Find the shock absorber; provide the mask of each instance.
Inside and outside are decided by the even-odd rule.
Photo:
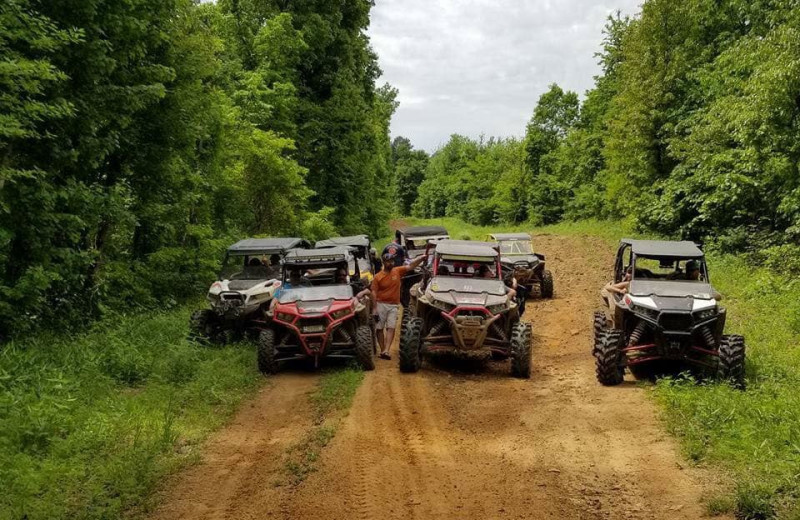
[[[716,344],[713,332],[712,332],[710,327],[707,325],[701,328],[701,333],[703,338],[707,346],[711,349],[716,348]]]
[[[629,339],[628,346],[633,346],[637,345],[644,334],[646,330],[646,325],[644,321],[639,321],[634,329],[631,334]]]

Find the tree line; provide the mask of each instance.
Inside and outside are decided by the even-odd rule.
[[[388,125],[396,106],[394,89],[375,86],[380,71],[366,35],[372,1],[330,2],[326,0],[220,0],[213,4],[186,0],[4,0],[0,5],[0,336],[32,330],[44,325],[83,324],[110,311],[167,304],[208,285],[225,244],[244,235],[302,235],[313,239],[337,232],[378,232],[389,213],[391,154]]]
[[[539,98],[523,139],[475,140],[455,135],[427,161],[415,199],[403,205],[422,217],[456,216],[476,224],[529,222],[542,224],[586,218],[626,219],[646,231],[699,240],[713,240],[723,248],[735,251],[799,242],[800,223],[800,4],[795,0],[645,0],[637,17],[610,16],[598,56],[601,72],[583,98],[554,84]],[[405,180],[398,176],[398,190]]]

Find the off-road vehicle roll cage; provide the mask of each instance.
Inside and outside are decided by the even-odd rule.
[[[349,281],[339,276],[347,272],[353,258],[350,248],[340,247],[319,249],[296,249],[287,254],[283,262],[283,283],[275,304],[269,314],[269,321],[258,337],[258,362],[260,370],[265,373],[275,373],[283,362],[295,359],[313,359],[315,366],[319,366],[321,358],[354,358],[367,370],[374,368],[374,332],[370,319],[370,298],[355,296],[363,287],[356,262],[355,277]]]
[[[488,238],[496,241],[500,244],[501,260],[505,271],[516,279],[519,285],[523,286],[527,295],[538,293],[542,298],[553,298],[554,284],[552,273],[546,268],[545,255],[533,251],[532,238],[529,233],[491,233]]]
[[[370,251],[373,247],[368,235],[359,235],[340,237],[332,237],[324,240],[316,241],[314,249],[325,249],[333,247],[350,247],[353,253],[354,262],[359,264],[359,270],[361,275],[366,277],[371,280],[375,273],[375,268],[370,255]],[[350,270],[351,277],[355,274],[352,265]]]
[[[726,310],[719,306],[719,295],[710,284],[709,275],[704,253],[695,243],[687,241],[663,241],[622,239],[616,258],[614,279],[616,283],[629,282],[625,295],[604,294],[608,308],[614,308],[610,323],[603,311],[595,313],[595,341],[594,348],[598,380],[604,384],[617,384],[622,381],[625,367],[635,368],[644,364],[666,360],[676,360],[711,372],[719,378],[733,380],[736,385],[743,385],[745,343],[741,336],[723,334],[726,318]]]
[[[400,341],[400,369],[404,372],[418,371],[423,356],[443,353],[482,359],[512,357],[512,374],[521,377],[530,377],[530,325],[520,323],[516,302],[509,297],[509,291],[502,279],[499,251],[495,243],[449,240],[443,240],[435,244],[432,264],[423,281],[414,285],[411,290],[410,317],[403,322]]]

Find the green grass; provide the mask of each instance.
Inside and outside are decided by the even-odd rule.
[[[723,304],[728,310],[727,332],[743,334],[747,341],[747,391],[739,391],[725,384],[707,383],[700,384],[686,377],[660,380],[652,394],[661,406],[667,429],[678,437],[687,458],[697,463],[707,463],[722,470],[731,477],[733,488],[729,493],[708,498],[707,512],[715,514],[733,511],[739,519],[761,519],[800,520],[800,281],[752,263],[749,257],[724,255],[709,251],[708,260],[713,284],[725,297]],[[598,237],[607,240],[611,249],[623,235],[637,236],[626,223],[590,221],[560,224],[532,229],[528,226],[486,228],[467,225],[454,219],[430,220],[408,219],[411,224],[443,224],[453,237],[479,239],[491,230],[498,231],[522,230],[543,233]]]
[[[208,433],[222,425],[243,398],[250,394],[261,379],[255,367],[253,349],[247,344],[215,349],[197,347],[185,341],[189,307],[166,312],[105,320],[89,332],[75,337],[50,335],[6,344],[0,354],[0,519],[101,519],[136,516],[149,508],[152,494],[163,477],[196,458],[198,446]]]
[[[350,406],[356,391],[363,380],[364,374],[359,367],[350,367],[345,369],[332,369],[323,375],[317,388],[310,398],[313,411],[313,424],[302,440],[288,450],[284,466],[291,485],[297,485],[304,481],[308,475],[316,470],[316,464],[322,451],[335,436],[337,428]],[[284,484],[277,480],[276,485]]]

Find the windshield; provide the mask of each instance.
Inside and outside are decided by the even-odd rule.
[[[704,259],[678,258],[653,258],[637,256],[635,260],[635,269],[633,275],[633,279],[638,280],[652,280],[657,281],[661,280],[698,282],[707,283],[707,274]]]
[[[486,259],[486,261],[478,261],[474,259],[452,259],[440,257],[435,275],[438,276],[448,276],[464,278],[476,278],[501,279],[501,273],[497,273],[495,259]]]
[[[532,245],[530,241],[524,240],[513,241],[504,241],[500,242],[500,250],[502,255],[528,255],[532,254]]]
[[[293,303],[299,301],[315,301],[338,300],[348,300],[353,298],[353,288],[349,285],[330,285],[322,287],[305,287],[290,289],[284,289],[281,293],[279,299],[279,303]]]
[[[264,280],[274,278],[278,278],[280,275],[279,257],[275,255],[270,256],[253,254],[254,255],[228,255],[225,259],[219,275],[219,280]]]

